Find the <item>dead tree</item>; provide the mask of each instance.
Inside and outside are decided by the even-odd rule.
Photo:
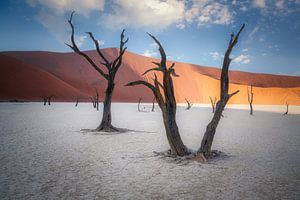
[[[93,107],[94,108],[96,109],[96,104],[95,97],[90,97]]]
[[[213,100],[211,96],[208,98],[210,98],[212,109],[212,113],[216,112],[215,111],[215,108],[217,100],[216,96],[214,100]]]
[[[229,87],[229,78],[228,73],[229,67],[231,60],[230,55],[234,46],[237,44],[238,40],[240,34],[244,28],[244,23],[237,34],[238,35],[231,34],[231,38],[226,52],[224,57],[221,75],[220,82],[220,99],[217,103],[216,105],[216,109],[212,119],[210,123],[207,125],[206,130],[202,139],[201,146],[198,151],[198,153],[203,153],[205,157],[211,157],[212,154],[211,149],[212,144],[216,130],[218,124],[221,118],[222,114],[223,111],[226,105],[230,98],[239,92],[239,90],[236,91],[230,94],[228,93]]]
[[[42,97],[43,101],[43,105],[46,106],[47,105],[47,101],[48,101],[47,97]]]
[[[50,95],[52,96],[47,97],[48,103],[48,105],[51,105],[51,100],[53,96],[54,98],[54,95]]]
[[[141,112],[140,107],[140,105],[142,98],[139,98],[138,105],[138,112]]]
[[[109,61],[106,57],[101,51],[99,47],[99,43],[97,39],[93,36],[92,32],[86,32],[94,43],[98,54],[101,59],[101,64],[106,68],[106,72],[101,69],[91,58],[89,55],[81,51],[75,42],[74,35],[74,27],[72,21],[73,16],[75,11],[73,11],[68,22],[71,28],[71,39],[72,45],[66,44],[75,52],[79,55],[86,59],[86,60],[103,78],[107,80],[107,87],[105,92],[105,96],[103,104],[103,109],[102,120],[100,124],[94,131],[103,131],[108,132],[121,131],[112,125],[111,104],[113,91],[115,86],[115,77],[122,63],[123,56],[127,48],[123,46],[128,42],[128,38],[124,41],[124,34],[125,30],[124,28],[120,36],[119,54],[113,61]]]
[[[254,94],[253,93],[253,88],[251,84],[250,90],[250,92],[247,86],[248,103],[249,101],[250,111],[250,115],[253,115],[253,106],[252,106]]]
[[[289,105],[287,101],[286,103],[286,111],[283,115],[283,116],[288,115],[289,109]]]
[[[79,99],[80,98],[76,97],[75,106],[76,108],[78,105],[78,103]]]
[[[161,57],[161,62],[151,62],[157,66],[157,67],[146,70],[143,75],[144,75],[151,71],[157,71],[163,73],[163,81],[162,84],[154,73],[154,85],[146,81],[142,80],[131,82],[126,85],[127,86],[143,85],[149,88],[153,93],[160,108],[162,112],[166,134],[170,147],[171,151],[170,151],[172,155],[179,156],[183,156],[189,154],[188,150],[183,143],[179,133],[178,127],[176,121],[176,102],[175,98],[174,91],[172,76],[176,77],[177,75],[174,68],[175,64],[174,62],[170,67],[167,67],[165,51],[159,41],[152,35],[148,33],[148,34],[155,42],[159,46],[159,50]]]
[[[152,103],[152,110],[150,111],[154,112],[155,104],[154,105],[155,101],[155,97],[154,96]]]
[[[192,105],[185,97],[185,101],[186,101],[188,105],[186,109],[188,110],[192,107],[193,103]]]

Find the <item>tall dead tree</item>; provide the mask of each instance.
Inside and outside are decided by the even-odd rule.
[[[154,112],[155,104],[155,98],[154,96],[152,103],[152,110],[150,111]]]
[[[231,38],[226,52],[224,57],[221,75],[220,82],[220,99],[217,103],[216,105],[216,109],[212,119],[210,123],[207,125],[206,130],[202,139],[201,146],[198,151],[198,153],[203,153],[205,157],[209,157],[212,155],[211,152],[211,148],[214,137],[216,130],[217,127],[222,115],[222,113],[227,103],[231,97],[239,92],[239,90],[235,91],[235,92],[230,94],[228,93],[229,87],[229,79],[228,72],[231,61],[230,55],[234,46],[237,44],[239,36],[243,29],[244,29],[245,26],[244,23],[237,34],[238,35],[231,34]]]
[[[188,150],[183,143],[179,133],[178,127],[176,121],[176,102],[175,98],[174,91],[172,76],[177,77],[177,75],[174,68],[175,64],[174,62],[170,67],[167,67],[167,63],[165,51],[159,41],[152,35],[148,33],[148,34],[155,42],[159,46],[159,50],[161,57],[160,62],[151,62],[157,66],[157,67],[149,69],[150,70],[145,71],[143,75],[144,75],[151,71],[157,71],[163,73],[163,81],[162,84],[154,73],[154,84],[150,84],[149,82],[141,80],[128,83],[126,86],[144,85],[150,89],[153,93],[160,108],[162,112],[166,134],[171,150],[171,154],[177,156],[181,156],[189,154]]]
[[[139,98],[138,105],[138,112],[141,112],[140,107],[140,105],[142,98]]]
[[[188,104],[186,109],[189,110],[192,106],[192,105],[185,97],[185,100],[187,103]]]
[[[286,111],[283,115],[283,116],[288,115],[289,109],[289,105],[287,101],[286,103]]]
[[[250,115],[253,115],[253,106],[252,106],[254,95],[253,91],[253,87],[251,84],[250,88],[250,92],[247,86],[247,89],[248,101],[250,108]]]
[[[113,91],[115,86],[115,82],[114,82],[117,72],[122,64],[122,59],[127,47],[124,48],[124,46],[128,41],[128,37],[125,41],[124,36],[125,29],[121,32],[120,39],[119,54],[113,61],[109,61],[100,50],[99,43],[97,39],[93,36],[92,32],[86,32],[94,43],[98,54],[101,60],[101,64],[106,68],[106,73],[93,61],[89,55],[79,49],[75,42],[74,35],[74,27],[72,21],[73,16],[75,11],[73,11],[68,22],[71,28],[71,40],[72,44],[66,44],[75,52],[79,55],[86,59],[86,60],[103,78],[107,80],[107,87],[105,92],[105,96],[103,104],[103,109],[102,120],[100,124],[94,131],[103,131],[108,132],[121,131],[112,125],[111,104]]]
[[[216,96],[214,100],[213,100],[211,96],[208,98],[210,98],[212,109],[212,113],[216,112],[215,111],[215,108],[217,100]]]

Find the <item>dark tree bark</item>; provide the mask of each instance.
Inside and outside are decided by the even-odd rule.
[[[216,96],[214,100],[213,100],[211,96],[208,98],[210,98],[212,109],[212,113],[216,112],[215,111],[215,108],[217,100]]]
[[[186,101],[188,105],[186,109],[189,110],[192,106],[192,105],[185,97],[185,101]]]
[[[160,71],[163,75],[163,83],[159,82],[156,75],[154,73],[154,85],[142,80],[131,82],[126,85],[127,86],[143,85],[151,89],[162,112],[166,134],[170,147],[172,155],[178,156],[182,156],[186,155],[190,153],[183,143],[179,133],[178,127],[176,121],[176,102],[175,98],[174,91],[172,76],[179,76],[175,72],[174,66],[176,66],[174,62],[169,68],[167,67],[165,51],[160,43],[155,37],[148,33],[148,34],[156,43],[159,47],[159,51],[161,56],[161,60],[160,63],[156,62],[153,62],[157,67],[147,70],[143,75],[151,71]]]
[[[92,97],[90,98],[94,109],[95,107],[96,109],[96,102],[94,97]]]
[[[95,106],[98,112],[99,110],[99,94],[97,88],[96,91],[96,95],[95,102]]]
[[[249,101],[250,111],[250,115],[253,115],[253,106],[252,106],[254,94],[253,92],[253,88],[251,84],[250,90],[250,92],[247,86],[248,103]]]
[[[138,112],[141,112],[140,107],[140,105],[142,98],[139,98],[138,105]]]
[[[84,58],[85,58],[88,63],[103,77],[107,80],[107,86],[104,99],[103,106],[103,111],[102,120],[100,124],[94,131],[101,131],[110,132],[121,131],[117,128],[112,126],[111,105],[112,95],[114,90],[115,84],[114,80],[117,72],[122,64],[123,56],[127,48],[123,46],[128,42],[128,38],[124,41],[124,37],[125,28],[122,32],[120,36],[120,41],[119,54],[113,61],[109,61],[102,53],[99,47],[99,42],[93,36],[92,32],[86,32],[90,37],[94,43],[98,54],[101,59],[101,64],[105,67],[107,72],[105,72],[85,53],[81,51],[78,47],[75,42],[74,35],[74,27],[72,23],[72,19],[75,11],[73,11],[68,22],[71,28],[71,39],[72,45],[66,44],[75,52]]]
[[[152,103],[152,112],[154,112],[155,106],[155,98],[154,96]]]
[[[289,105],[286,101],[286,111],[283,115],[283,116],[288,115],[289,109]]]
[[[216,105],[216,109],[212,119],[210,123],[207,125],[206,130],[202,139],[201,146],[198,151],[198,153],[203,153],[206,158],[211,157],[212,153],[211,152],[211,148],[214,137],[216,130],[217,127],[222,115],[222,113],[228,101],[231,97],[239,92],[239,90],[231,94],[228,94],[229,86],[229,78],[228,73],[229,67],[231,60],[230,55],[233,48],[236,44],[238,41],[239,36],[245,25],[243,24],[239,31],[237,35],[232,34],[231,37],[227,50],[224,57],[221,75],[220,82],[220,99],[217,103]]]

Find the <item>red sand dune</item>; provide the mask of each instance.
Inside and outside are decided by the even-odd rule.
[[[40,101],[42,96],[54,95],[54,100],[59,101],[73,101],[78,97],[83,101],[88,101],[90,97],[95,94],[95,88],[97,88],[102,99],[106,85],[105,80],[80,56],[74,53],[32,52],[1,52],[0,57],[0,100],[8,100],[15,99]],[[230,71],[230,91],[238,90],[242,91],[231,99],[230,103],[247,104],[247,86],[253,85],[254,99],[254,104],[284,104],[287,102],[292,105],[300,105],[300,98],[293,92],[300,89],[300,77],[250,73],[246,72]],[[198,66],[184,63],[176,62],[176,72],[180,77],[174,78],[175,94],[178,102],[185,102],[185,98],[194,103],[209,103],[209,96],[218,97],[219,91],[219,82],[220,70],[216,68]],[[112,101],[119,102],[136,102],[141,97],[144,102],[152,102],[153,96],[149,89],[142,86],[130,87],[124,87],[125,84],[131,81],[142,79],[152,82],[153,73],[150,73],[145,76],[140,75],[146,70],[155,66],[151,62],[157,59],[141,56],[127,51],[124,56],[123,63],[116,77],[116,86]],[[104,54],[111,60],[118,54],[118,49],[103,49]],[[92,56],[96,63],[101,61],[95,51],[88,51],[87,53]]]

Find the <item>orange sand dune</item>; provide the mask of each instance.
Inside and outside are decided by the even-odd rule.
[[[93,69],[89,65],[83,58],[74,53],[32,52],[2,52],[0,58],[0,70],[1,74],[0,99],[3,100],[15,99],[34,100],[40,100],[40,96],[54,94],[55,100],[62,101],[74,101],[77,95],[86,101],[95,94],[95,88],[97,88],[102,99],[106,85],[105,80]],[[300,77],[250,73],[246,72],[232,71],[230,74],[230,91],[240,90],[240,93],[236,95],[231,99],[230,103],[241,104],[247,104],[247,86],[253,85],[254,99],[254,104],[284,104],[287,102],[294,105],[300,105],[300,98],[295,95],[294,90],[300,90]],[[178,102],[185,102],[185,98],[195,103],[209,103],[209,96],[218,97],[219,89],[219,82],[220,70],[216,68],[198,66],[184,63],[176,62],[175,68],[180,77],[174,78],[175,94]],[[142,86],[130,87],[124,87],[125,84],[131,81],[142,79],[152,82],[153,72],[143,76],[141,75],[144,71],[155,66],[150,62],[157,60],[132,53],[126,51],[123,61],[123,65],[117,75],[116,80],[116,86],[112,101],[125,102],[135,102],[141,97],[144,102],[152,102],[153,96],[149,89]],[[110,59],[114,58],[118,53],[118,49],[103,49],[103,53]],[[98,63],[101,61],[95,51],[86,52]]]

